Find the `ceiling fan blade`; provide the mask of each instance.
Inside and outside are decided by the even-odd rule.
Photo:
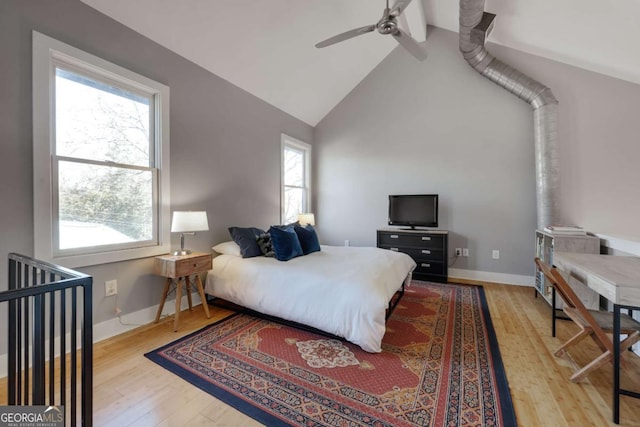
[[[399,29],[392,35],[398,42],[401,45],[415,57],[422,62],[427,57],[426,53],[420,45],[419,43],[406,33]]]
[[[402,14],[406,7],[410,4],[411,0],[398,0],[393,6],[390,11],[389,14],[390,17],[395,18]]]
[[[345,40],[364,34],[374,31],[376,28],[376,24],[367,26],[351,30],[337,35],[320,42],[315,45],[316,48],[322,48]]]

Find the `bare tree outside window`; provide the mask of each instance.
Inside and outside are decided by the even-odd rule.
[[[153,127],[153,104],[152,99],[89,77],[57,67],[55,84],[56,98],[56,161],[58,177],[58,211],[59,243],[59,250],[153,240],[154,219],[154,157],[152,152],[151,131]]]
[[[39,259],[72,268],[116,262],[160,255],[169,252],[171,239],[170,228],[170,90],[169,86],[38,32],[32,30],[33,193],[34,255]]]
[[[309,149],[305,144],[288,142],[286,138],[283,147],[283,174],[282,219],[283,223],[290,223],[296,221],[299,213],[308,211],[309,205],[308,194],[309,196],[308,170],[309,158]]]

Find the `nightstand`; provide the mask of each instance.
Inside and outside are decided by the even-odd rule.
[[[199,293],[204,311],[207,318],[210,318],[210,315],[201,279],[198,273],[211,269],[212,263],[212,254],[195,252],[188,255],[169,255],[159,256],[155,258],[154,267],[154,273],[167,278],[165,284],[156,317],[155,323],[158,323],[168,294],[175,288],[176,294],[176,308],[174,322],[174,331],[178,330],[182,293],[182,285],[181,283],[184,279],[189,306],[189,310],[192,310],[191,283],[190,276],[195,275],[195,284]]]

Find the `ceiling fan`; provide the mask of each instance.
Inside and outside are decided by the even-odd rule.
[[[322,48],[364,34],[371,32],[377,29],[380,34],[391,34],[397,41],[401,45],[415,57],[421,61],[426,59],[426,54],[418,42],[405,32],[398,27],[398,18],[403,12],[412,0],[397,0],[393,7],[389,8],[389,0],[386,0],[386,7],[382,17],[377,23],[363,27],[354,29],[334,36],[316,44],[315,48]]]

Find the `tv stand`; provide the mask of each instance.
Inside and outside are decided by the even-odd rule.
[[[377,230],[377,247],[405,253],[409,255],[416,262],[417,266],[413,273],[413,278],[417,280],[432,281],[444,283],[448,282],[448,266],[447,262],[448,250],[448,231],[444,230],[406,229],[400,229],[386,228]]]

